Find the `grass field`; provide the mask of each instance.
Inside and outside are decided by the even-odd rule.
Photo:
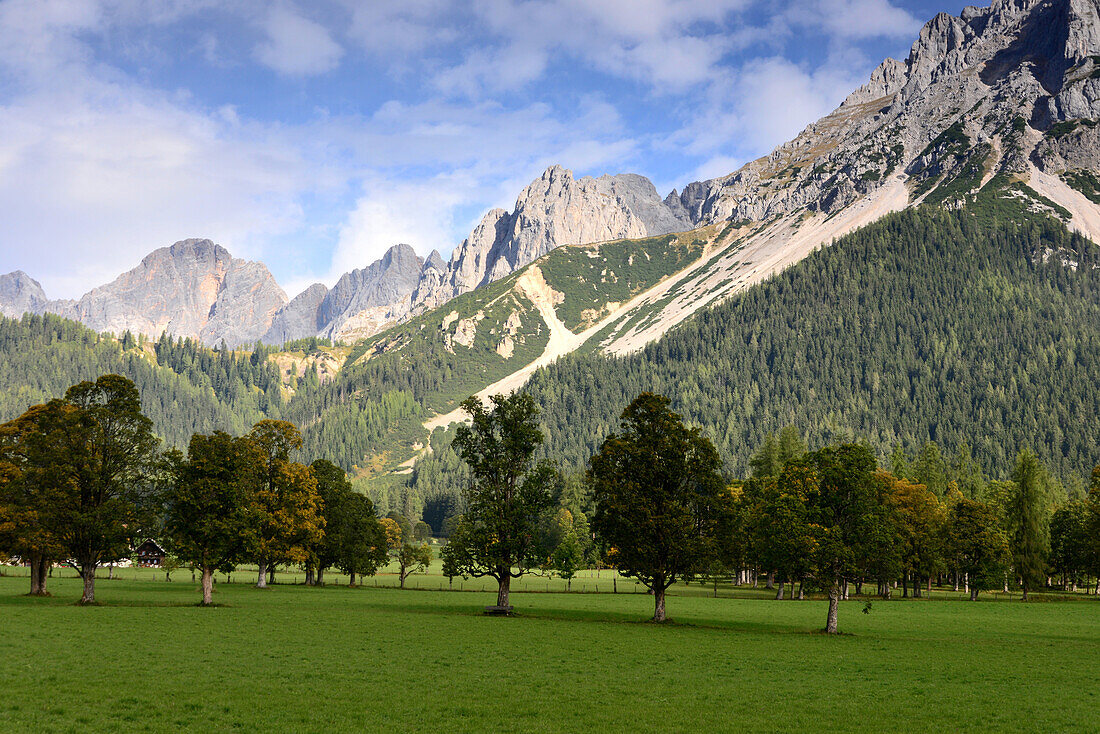
[[[644,594],[517,593],[515,618],[487,618],[479,612],[495,598],[489,593],[279,585],[262,592],[244,583],[218,584],[216,609],[195,608],[198,595],[187,571],[176,571],[173,584],[154,580],[149,570],[120,570],[122,578],[98,583],[99,607],[78,608],[79,582],[70,575],[50,580],[52,599],[25,598],[27,578],[0,577],[0,732],[100,731],[583,731],[906,730],[955,731],[1094,729],[1100,671],[1100,601],[1089,599],[1028,603],[993,598],[975,603],[951,600],[874,602],[870,615],[862,613],[863,599],[841,604],[841,636],[833,639],[815,632],[824,624],[824,601],[768,601],[761,590],[733,589],[734,598],[708,598],[697,585],[668,600],[672,625],[645,624],[653,600]]]

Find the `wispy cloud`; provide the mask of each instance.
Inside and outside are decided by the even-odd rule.
[[[257,60],[277,72],[291,76],[310,76],[330,71],[336,67],[344,51],[323,26],[284,6],[276,6],[270,10],[262,23],[267,38],[256,46],[255,53]]]

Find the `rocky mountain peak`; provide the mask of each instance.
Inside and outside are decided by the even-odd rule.
[[[632,174],[575,177],[572,171],[560,165],[552,165],[520,192],[512,213],[501,209],[489,210],[470,236],[454,251],[444,281],[434,289],[417,289],[414,307],[431,307],[462,293],[505,276],[559,246],[633,237],[644,237],[689,229],[692,225],[681,206],[662,200],[651,182],[643,176]]]
[[[0,314],[14,318],[19,318],[25,313],[41,313],[48,302],[45,292],[39,283],[20,269],[0,276]]]
[[[325,325],[320,317],[320,306],[329,292],[328,287],[320,283],[313,283],[274,314],[269,328],[260,341],[267,344],[280,345],[286,342],[317,335]]]
[[[424,262],[424,270],[431,268],[445,273],[446,268],[446,261],[444,261],[438,250],[433,250]]]
[[[24,300],[15,299],[15,309],[57,313],[81,322],[95,330],[120,334],[126,331],[157,337],[164,332],[177,336],[196,338],[208,344],[240,345],[256,341],[269,329],[273,314],[287,302],[286,296],[264,264],[233,258],[226,249],[208,239],[193,238],[155,250],[141,260],[139,265],[108,284],[93,289],[76,301],[47,301],[38,284],[31,279],[13,279],[9,282]],[[12,297],[0,292],[0,304],[7,315],[12,308]]]
[[[424,263],[409,244],[397,244],[388,249],[379,260],[366,267],[344,274],[322,301],[319,308],[319,321],[324,325],[320,335],[336,338],[348,337],[344,327],[348,322],[361,314],[397,306],[407,299],[419,283]]]
[[[802,209],[833,213],[885,188],[904,184],[920,196],[931,186],[955,180],[966,171],[983,171],[975,185],[999,172],[1027,178],[1031,169],[1088,167],[1100,148],[1100,130],[1090,122],[1100,117],[1100,56],[1100,0],[997,0],[988,8],[968,7],[958,17],[941,12],[924,25],[904,62],[888,59],[830,115],[808,126],[798,137],[727,177],[688,185],[679,199],[693,221],[705,223],[726,219],[761,221]],[[1047,135],[1057,123],[1086,119],[1072,135]]]

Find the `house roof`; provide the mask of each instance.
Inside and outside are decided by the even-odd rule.
[[[160,544],[155,540],[150,538],[145,540],[136,547],[134,551],[140,551],[144,547],[150,544],[155,548],[157,552],[161,553],[166,555],[166,552]]]

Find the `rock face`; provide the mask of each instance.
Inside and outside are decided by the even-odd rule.
[[[139,266],[123,274],[111,283],[94,289],[77,301],[46,301],[37,283],[26,278],[32,286],[21,285],[22,300],[11,303],[6,295],[0,295],[4,312],[37,303],[35,312],[52,312],[81,322],[95,330],[120,334],[128,330],[156,337],[165,332],[177,336],[194,338],[214,346],[223,341],[232,346],[255,342],[269,330],[274,313],[286,303],[286,295],[263,264],[234,258],[223,248],[206,239],[187,239],[154,251],[144,258]]]
[[[662,200],[650,180],[635,174],[574,178],[572,171],[553,165],[521,192],[512,213],[497,208],[489,211],[467,239],[453,253],[442,287],[432,294],[422,294],[422,303],[431,307],[479,286],[499,279],[537,259],[558,246],[665,234],[693,227],[679,203]]]
[[[227,250],[207,239],[187,239],[154,251],[143,259],[140,265],[109,284],[94,289],[62,312],[98,331],[121,333],[128,330],[154,336],[166,332],[173,335],[194,337],[207,344],[215,345],[224,340],[230,347],[257,341],[268,330],[273,314],[287,302],[286,295],[263,264],[233,258]]]
[[[399,244],[390,248],[381,259],[364,268],[344,274],[320,304],[318,315],[322,327],[319,333],[323,336],[340,338],[348,321],[365,312],[392,307],[407,299],[419,282],[424,262],[408,244]]]
[[[17,270],[8,274],[0,275],[0,314],[13,318],[19,318],[25,313],[41,314],[49,302],[40,284],[21,270]]]
[[[422,263],[407,245],[396,246],[379,262],[344,276],[322,304],[322,335],[347,340],[362,339],[410,316],[438,306],[454,297],[504,277],[562,245],[651,236],[690,229],[692,224],[678,198],[662,200],[650,180],[636,174],[574,178],[572,171],[553,165],[522,191],[512,212],[497,208],[489,211],[467,239],[456,248],[448,264],[435,251]]]
[[[906,174],[916,191],[923,182],[948,181],[962,176],[968,163],[987,177],[999,172],[1026,178],[1031,167],[1064,169],[1095,167],[1100,135],[1096,124],[1080,124],[1074,137],[1050,134],[1061,122],[1100,119],[1100,0],[995,0],[989,8],[967,7],[958,18],[942,12],[926,24],[904,62],[887,58],[864,86],[852,93],[836,111],[805,129],[797,138],[729,176],[688,185],[679,200],[694,223],[709,223],[725,219],[761,221],[802,209],[832,213],[882,187],[895,172]]]
[[[320,306],[330,290],[324,284],[314,283],[275,313],[270,327],[261,340],[266,344],[279,345],[289,341],[316,336],[323,327],[320,316]]]

